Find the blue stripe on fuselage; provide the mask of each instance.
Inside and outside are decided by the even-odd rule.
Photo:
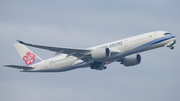
[[[134,49],[140,48],[146,46],[153,45],[167,40],[173,38],[175,38],[175,36],[171,35],[167,35],[169,36],[165,36],[154,40],[140,46]]]

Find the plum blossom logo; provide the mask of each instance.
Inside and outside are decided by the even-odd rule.
[[[29,50],[26,54],[27,55],[23,57],[23,59],[27,65],[32,64],[34,62],[35,58],[35,54],[30,52]]]

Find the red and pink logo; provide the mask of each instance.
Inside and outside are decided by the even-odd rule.
[[[30,52],[29,50],[26,54],[27,55],[23,57],[23,59],[27,65],[32,64],[34,62],[35,58],[35,54]]]

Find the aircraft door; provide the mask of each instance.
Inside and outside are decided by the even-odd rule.
[[[157,38],[157,34],[155,32],[153,35],[154,40],[155,39]]]
[[[45,61],[45,68],[48,68],[49,63],[47,62],[49,61]]]
[[[128,46],[128,42],[130,41],[126,40],[124,42],[124,47],[127,47]]]

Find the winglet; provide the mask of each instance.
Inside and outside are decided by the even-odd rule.
[[[23,41],[16,39],[15,38],[16,41],[22,44],[25,43]]]

